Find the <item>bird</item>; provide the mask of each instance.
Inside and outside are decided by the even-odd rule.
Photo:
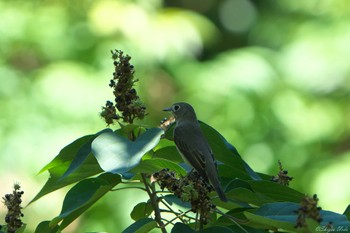
[[[172,112],[176,123],[173,134],[176,147],[185,162],[192,166],[203,178],[204,180],[212,185],[217,193],[221,201],[227,202],[227,198],[223,190],[219,180],[217,166],[212,149],[211,148],[200,127],[194,108],[190,104],[183,102],[173,103],[172,106],[162,110]]]

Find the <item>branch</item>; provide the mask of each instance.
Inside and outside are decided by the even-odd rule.
[[[239,223],[248,223],[249,221],[247,220],[245,221],[234,217],[227,214],[226,214],[220,210],[216,208],[215,211],[223,216],[224,216],[233,222],[241,229],[245,232],[248,233]]]
[[[155,220],[158,224],[162,232],[163,233],[167,233],[166,229],[161,217],[161,214],[158,203],[158,196],[156,195],[156,191],[154,185],[151,185],[147,182],[146,175],[147,174],[141,173],[142,180],[145,186],[146,191],[148,194],[150,198],[150,202],[154,211],[155,215]]]

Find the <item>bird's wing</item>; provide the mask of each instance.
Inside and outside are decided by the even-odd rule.
[[[203,178],[207,179],[206,168],[206,161],[209,159],[213,159],[213,155],[212,155],[210,147],[206,144],[206,140],[199,129],[195,129],[192,127],[180,127],[175,128],[174,136],[174,140],[178,149],[182,155],[193,168],[198,171]],[[182,137],[177,135],[186,135],[186,138],[192,138],[190,143]],[[192,130],[186,130],[190,128]]]

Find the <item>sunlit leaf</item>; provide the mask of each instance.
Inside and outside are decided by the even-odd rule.
[[[83,163],[73,172],[67,176],[63,178],[62,177],[69,165],[69,163],[61,164],[63,165],[58,165],[49,169],[50,177],[43,187],[35,197],[31,200],[29,204],[37,200],[43,196],[49,193],[61,188],[79,181],[91,176],[104,172],[99,166],[94,156],[90,153]]]
[[[105,129],[95,134],[84,144],[80,147],[75,156],[69,167],[65,173],[63,174],[62,178],[64,178],[73,172],[84,162],[91,152],[91,144],[94,139],[99,135],[106,132],[110,131],[110,129]]]
[[[163,130],[159,128],[153,128],[148,130],[139,137],[135,141],[131,141],[124,137],[118,134],[111,132],[107,132],[100,135],[93,141],[92,146],[92,150],[100,165],[103,170],[108,172],[115,173],[123,173],[127,172],[131,169],[139,164],[143,155],[157,145],[160,139],[161,134],[163,134]]]
[[[50,222],[50,226],[55,226],[61,221],[60,229],[64,228],[77,218],[116,185],[122,181],[120,175],[113,174],[109,173],[104,173],[99,176],[95,178],[91,178],[81,181],[68,191],[65,197],[60,215],[55,218]]]
[[[156,228],[157,224],[153,219],[149,218],[144,218],[137,221],[124,230],[122,233],[147,233],[151,230],[155,228]]]
[[[99,135],[104,132],[108,131],[108,128],[95,134],[89,135],[84,136],[76,140],[63,148],[56,157],[39,172],[40,174],[48,169],[50,176],[48,180],[38,194],[31,200],[29,204],[37,200],[43,196],[58,189],[70,184],[74,183],[83,179],[102,172],[103,171],[98,164],[96,160],[93,156],[91,152],[91,144],[94,139]]]
[[[79,138],[63,148],[59,153],[53,160],[40,170],[39,174],[45,171],[52,169],[52,168],[65,166],[67,169],[71,163],[74,159],[79,153],[80,150],[90,144],[91,145],[92,140],[95,139],[98,134],[93,134],[91,135],[87,135],[80,138]]]

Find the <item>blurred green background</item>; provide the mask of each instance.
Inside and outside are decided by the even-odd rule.
[[[37,175],[38,171],[56,155],[60,149],[80,136],[97,132],[106,126],[98,115],[106,100],[113,99],[112,91],[108,86],[114,68],[112,62],[110,49],[120,49],[132,56],[131,64],[135,64],[138,92],[147,105],[149,114],[142,124],[152,127],[167,115],[160,110],[176,101],[190,102],[195,108],[200,119],[214,127],[236,146],[246,161],[257,171],[273,175],[278,172],[278,159],[294,178],[291,187],[310,195],[317,193],[322,207],[342,214],[349,203],[350,131],[350,2],[346,0],[331,1],[327,0],[283,1],[261,0],[185,0],[177,1],[163,0],[38,1],[0,0],[0,145],[2,149],[0,157],[0,195],[11,192],[13,182],[19,182],[24,190],[24,204],[33,198],[48,178],[48,174]],[[108,195],[63,232],[105,231],[118,233],[132,222],[129,213],[138,201],[146,201],[146,196],[136,191],[123,191]],[[65,191],[56,191],[24,209],[28,232],[33,231],[40,221],[50,219],[59,214]],[[4,219],[5,207],[0,209],[0,218]]]

